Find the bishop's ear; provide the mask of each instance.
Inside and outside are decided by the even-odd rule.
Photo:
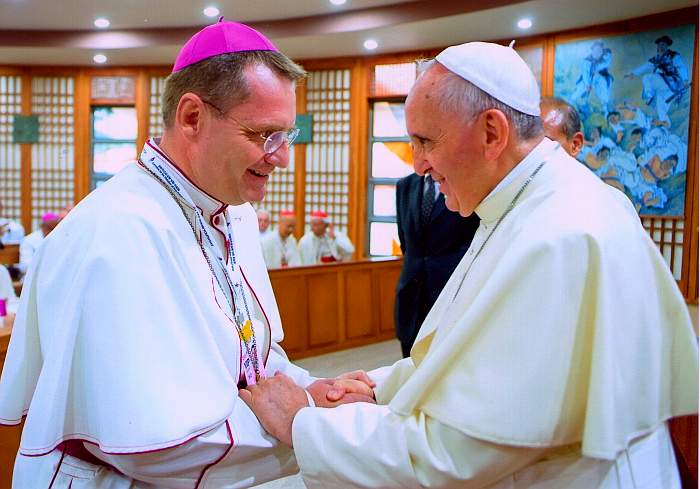
[[[481,114],[484,131],[484,156],[488,161],[496,160],[506,148],[508,141],[510,129],[507,118],[504,113],[496,109],[489,109]]]
[[[192,93],[186,93],[181,97],[176,110],[175,119],[175,124],[183,135],[187,137],[194,137],[199,133],[203,119],[205,108],[202,100],[196,95]]]

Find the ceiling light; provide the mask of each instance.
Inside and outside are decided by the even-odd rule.
[[[336,5],[342,5],[346,3],[346,0],[329,0],[331,4]]]
[[[532,26],[532,22],[531,19],[527,18],[523,18],[519,20],[518,19],[517,26],[521,29],[528,29]]]
[[[95,56],[94,54],[93,60],[95,63],[102,64],[106,62],[107,61],[107,57],[103,54],[96,54]]]
[[[220,11],[217,7],[213,6],[210,6],[203,9],[203,14],[208,17],[215,17],[219,15]]]
[[[363,45],[366,50],[373,50],[377,48],[378,44],[376,40],[372,39],[368,39],[364,41]]]
[[[106,28],[110,26],[110,22],[108,19],[104,18],[98,18],[94,20],[94,25],[99,28]]]

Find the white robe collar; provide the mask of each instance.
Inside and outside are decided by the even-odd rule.
[[[194,183],[172,160],[159,145],[159,138],[153,138],[145,143],[152,149],[159,154],[172,171],[171,174],[186,191],[193,201],[195,205],[199,208],[207,222],[212,223],[215,221],[215,217],[223,213],[226,209],[227,205],[209,194]]]

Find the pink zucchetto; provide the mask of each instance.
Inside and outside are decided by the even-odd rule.
[[[186,42],[177,57],[172,71],[176,72],[205,59],[222,54],[249,51],[278,51],[271,41],[257,31],[243,24],[227,21],[220,17],[218,22],[202,29]]]
[[[55,221],[60,219],[60,217],[58,214],[51,212],[46,212],[48,213],[44,213],[41,217],[41,221],[45,223],[48,222]]]

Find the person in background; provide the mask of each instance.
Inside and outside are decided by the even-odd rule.
[[[39,229],[26,236],[22,241],[20,245],[20,262],[17,267],[22,277],[26,274],[29,267],[32,262],[39,247],[47,236],[54,230],[61,220],[58,214],[50,212],[41,215],[41,223]]]
[[[264,209],[260,208],[256,212],[258,224],[258,227],[261,239],[271,232],[270,225],[270,215],[268,211]]]
[[[560,143],[565,151],[574,158],[577,158],[583,146],[584,140],[584,136],[581,130],[581,122],[580,117],[577,111],[573,106],[563,99],[558,97],[543,97],[540,104],[541,116],[544,128],[545,135],[549,138]]]
[[[347,261],[351,259],[355,249],[349,238],[343,233],[336,231],[326,212],[318,209],[310,214],[310,231],[305,234],[301,239],[299,243],[302,264],[307,265]]]
[[[272,231],[261,240],[264,261],[268,269],[302,265],[301,258],[296,239],[293,234],[296,226],[296,217],[294,212],[290,210],[284,210],[280,212],[276,231]]]
[[[465,218],[446,208],[444,195],[439,191],[439,184],[428,174],[421,176],[414,173],[397,182],[396,193],[397,225],[401,249],[404,257],[401,274],[397,284],[394,316],[397,337],[400,341],[403,357],[408,357],[422,323],[440,294],[447,281],[467,250],[479,225],[479,218],[475,213]]]
[[[16,245],[20,244],[25,234],[24,228],[19,222],[2,217],[3,211],[3,205],[1,200],[0,202],[0,247],[4,245]]]
[[[243,488],[296,472],[294,452],[268,435],[236,392],[280,371],[295,379],[309,405],[329,406],[353,400],[372,401],[368,378],[362,372],[351,378],[318,380],[290,362],[279,344],[283,337],[281,320],[261,251],[253,202],[262,201],[271,172],[288,165],[290,145],[295,137],[295,83],[306,73],[278,50],[266,37],[246,25],[221,20],[197,32],[180,51],[163,92],[163,135],[146,142],[137,164],[128,165],[80,202],[42,243],[27,274],[0,383],[0,423],[17,424],[26,416],[12,481],[15,488]]]
[[[540,117],[540,90],[533,74],[514,49],[496,44],[473,42],[447,48],[430,61],[409,92],[405,108],[407,130],[413,147],[414,170],[438,180],[448,208],[465,216],[475,213],[482,219],[470,247],[424,321],[409,358],[371,372],[377,404],[357,403],[330,409],[313,408],[300,401],[302,391],[282,374],[246,388],[240,394],[271,434],[294,448],[307,489],[360,488],[618,489],[637,488],[681,489],[667,419],[698,412],[698,345],[686,304],[675,280],[628,198],[604,183],[545,135]]]
[[[14,321],[17,309],[18,298],[17,298],[9,271],[4,266],[0,265],[0,327],[5,328],[11,328]]]

